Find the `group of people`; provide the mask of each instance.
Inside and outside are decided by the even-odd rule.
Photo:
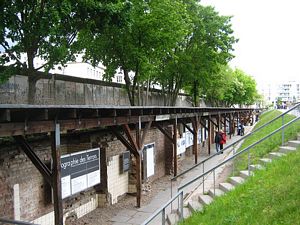
[[[219,152],[220,150],[221,154],[223,154],[223,151],[221,151],[223,149],[223,145],[226,144],[226,133],[222,130],[216,130],[215,141],[216,151]]]
[[[221,153],[222,155],[223,153],[223,151],[220,151],[223,149],[223,145],[226,144],[226,132],[225,132],[222,130],[216,130],[215,133],[216,131],[215,137],[215,141],[216,151]],[[243,123],[239,123],[237,127],[237,129],[238,135],[244,136],[242,135],[244,135],[244,131],[245,129]]]

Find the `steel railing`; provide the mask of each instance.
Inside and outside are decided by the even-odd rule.
[[[297,104],[285,112],[274,118],[265,124],[261,126],[249,133],[243,136],[238,140],[226,146],[221,152],[223,152],[231,148],[233,148],[233,153],[235,153],[235,145],[236,145],[248,137],[252,135],[258,131],[262,129],[275,121],[280,118],[282,118],[282,125],[284,125],[284,116],[292,111],[296,109],[299,111],[299,109],[297,109],[300,105],[300,103]],[[204,173],[205,167],[205,163],[220,154],[218,152],[213,154],[212,155],[196,164],[190,168],[171,178],[171,198],[173,194],[173,182],[175,181],[180,177],[191,171],[201,165],[202,165],[202,173]],[[282,146],[284,143],[284,128],[282,131]],[[204,185],[204,176],[202,182]],[[203,184],[203,191],[204,189],[205,188]]]
[[[165,225],[166,221],[166,211],[167,207],[173,203],[177,198],[178,202],[178,209],[177,209],[179,212],[179,220],[182,220],[183,218],[183,191],[180,191],[174,196],[165,204],[163,206],[153,213],[151,217],[150,217],[145,221],[141,224],[144,225],[148,224],[152,221],[159,215],[161,214],[161,219],[162,225]]]
[[[258,144],[272,136],[276,133],[282,130],[300,119],[300,117],[297,117],[287,123],[259,140],[240,151],[236,153],[230,157],[218,164],[212,168],[208,170],[204,173],[194,178],[188,182],[178,187],[178,191],[183,191],[182,189],[186,187],[192,183],[211,173],[211,172],[215,173],[215,170],[221,166],[236,158],[238,156],[248,151],[248,163],[247,161],[248,167],[248,175],[250,175],[250,162],[251,164],[250,155],[250,149]],[[215,190],[215,175],[214,177],[214,192]]]
[[[170,200],[154,213],[151,217],[144,221],[143,225],[147,225],[156,217],[160,214],[162,214],[162,224],[164,225],[166,220],[165,215],[166,217],[166,208],[174,202],[178,197],[178,205],[180,220],[183,218],[183,189],[198,180],[202,178],[203,194],[204,192],[204,187],[205,177],[212,173],[213,173],[213,188],[214,194],[216,188],[215,173],[216,169],[234,159],[243,153],[248,152],[248,158],[247,162],[248,170],[248,174],[249,176],[251,171],[250,166],[251,162],[250,153],[250,149],[260,143],[272,136],[276,133],[282,130],[282,134],[283,136],[282,140],[282,144],[284,144],[284,129],[293,123],[300,119],[300,115],[294,119],[285,124],[284,123],[284,116],[300,106],[300,103],[299,103],[284,113],[276,117],[265,124],[256,129],[250,133],[244,136],[238,140],[224,148],[222,152],[228,149],[248,137],[270,124],[276,120],[281,117],[282,119],[282,126],[254,143],[250,145],[244,149],[238,152],[233,152],[233,155],[212,168],[205,172],[204,171],[204,165],[203,168],[203,173],[177,188],[177,194],[170,199]],[[185,174],[200,165],[203,164],[210,159],[216,156],[219,153],[216,153],[211,156],[207,158],[185,171],[176,176],[171,179],[173,181],[179,177]],[[171,186],[171,196],[172,194],[172,184]],[[181,200],[179,202],[179,196],[181,196]],[[296,109],[299,111],[300,112],[300,109]]]
[[[12,220],[8,219],[0,218],[0,224],[6,224],[21,225],[37,225],[39,224],[35,224],[28,222],[20,221],[16,220]]]

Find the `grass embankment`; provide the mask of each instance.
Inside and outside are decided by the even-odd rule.
[[[264,157],[270,152],[278,149],[282,142],[282,132],[280,131],[275,134],[266,140],[257,145],[250,149],[250,164],[256,164],[260,158]],[[282,120],[283,119],[279,118],[270,124],[259,131],[255,133],[246,139],[242,145],[239,150],[241,150],[245,148],[251,144],[259,140],[272,132],[282,126]],[[288,127],[284,129],[284,138],[285,142],[292,139],[296,138],[296,134],[300,132],[300,121],[297,121]],[[248,154],[244,153],[235,160],[235,170],[237,174],[241,170],[247,169],[248,163]],[[262,115],[260,121],[256,125],[254,130],[281,114],[282,113],[276,110],[271,111],[266,113]],[[288,114],[284,116],[284,122],[285,124],[290,121],[295,117]]]
[[[237,187],[236,189],[222,197],[217,199],[210,205],[205,207],[204,211],[195,213],[192,216],[182,223],[182,225],[189,224],[242,224],[300,224],[300,171],[300,151],[298,151],[275,161],[267,167],[267,170],[257,171],[253,177],[249,178],[246,183]],[[261,143],[251,150],[251,161],[252,163],[265,155],[269,152],[281,145],[281,132]],[[271,125],[263,129],[256,134],[248,138],[240,149],[242,149],[258,140],[281,126],[282,120],[278,119]],[[285,129],[285,140],[294,138],[300,130],[300,121]],[[280,112],[276,111],[272,111],[264,114],[255,129],[276,117]],[[237,163],[239,169],[245,169],[247,164],[247,154],[239,158]],[[286,123],[295,117],[286,114],[285,121]]]
[[[300,223],[300,178],[299,174],[300,166],[300,149],[298,151],[271,163],[266,170],[257,171],[253,177],[249,178],[246,183],[237,187],[236,189],[222,197],[218,198],[210,205],[206,207],[203,212],[194,213],[193,216],[184,221],[181,225],[197,225],[201,224],[210,225],[227,225],[238,224],[242,225],[251,224],[260,224],[264,225],[273,224],[282,224],[284,225],[291,224],[295,225]]]

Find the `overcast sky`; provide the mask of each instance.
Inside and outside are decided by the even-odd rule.
[[[229,15],[233,16],[232,23],[235,34],[239,41],[235,46],[235,50],[234,55],[237,57],[230,63],[233,67],[238,67],[254,77],[258,83],[271,81],[292,80],[300,80],[300,0],[201,0],[202,5],[213,5],[221,15]]]

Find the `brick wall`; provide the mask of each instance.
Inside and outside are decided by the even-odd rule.
[[[17,146],[10,144],[10,146],[1,146],[0,151],[0,165],[1,177],[0,181],[5,181],[0,185],[1,193],[6,198],[0,198],[0,205],[5,203],[5,207],[1,207],[0,213],[0,217],[14,218],[14,203],[13,188],[15,184],[19,184],[19,189],[20,197],[19,202],[20,214],[20,218],[33,218],[50,210],[51,210],[51,205],[49,201],[45,201],[45,194],[44,189],[47,185],[42,177],[34,166],[23,152],[19,150]],[[42,161],[46,162],[50,162],[50,148],[44,147],[45,141],[38,143],[31,143],[34,147],[35,151]]]
[[[13,143],[9,143],[0,145],[0,217],[14,219],[14,196],[14,185],[19,184],[19,197],[20,219],[31,221],[48,221],[50,225],[53,218],[53,206],[51,202],[51,189],[35,167],[21,149]],[[110,203],[115,203],[119,197],[128,192],[130,187],[128,179],[128,172],[124,173],[120,173],[120,155],[127,150],[120,141],[113,137],[109,133],[97,132],[92,135],[85,133],[62,136],[61,153],[65,154],[95,147],[94,139],[99,143],[101,150],[106,152],[100,155],[105,157],[107,168],[107,187],[99,185],[95,188],[91,188],[81,193],[65,199],[63,204],[65,216],[75,211],[81,215],[97,205],[100,198],[106,203],[109,196],[111,199]],[[171,159],[166,156],[168,146],[172,148],[170,143],[158,129],[150,129],[147,134],[145,144],[155,143],[155,174],[148,179],[152,181],[164,175],[166,170],[166,160]],[[29,142],[35,152],[43,162],[50,164],[51,148],[50,138],[44,137],[33,141]],[[106,199],[100,193],[107,194]],[[106,178],[101,174],[102,181]],[[81,209],[76,211],[77,207]],[[81,207],[86,204],[85,208]]]

